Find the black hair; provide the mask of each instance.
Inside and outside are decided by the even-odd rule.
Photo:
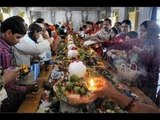
[[[38,23],[43,23],[45,20],[43,18],[39,18],[35,21]]]
[[[119,22],[115,22],[114,26],[116,24],[121,25],[123,23]]]
[[[84,25],[83,24],[83,28],[86,28],[88,26]]]
[[[45,23],[44,22],[45,26],[49,27],[50,25],[47,23]]]
[[[115,32],[113,33],[119,34],[119,32],[117,28],[116,27],[112,27],[110,30],[110,31],[113,30]]]
[[[91,23],[89,24],[93,26],[95,24],[93,22],[89,22]]]
[[[108,21],[111,26],[112,24],[112,23],[111,19],[107,18],[105,19],[104,20],[104,21]]]
[[[42,31],[42,29],[38,24],[34,23],[33,23],[29,25],[29,29],[30,33],[38,32]]]
[[[143,27],[147,29],[148,28],[147,23],[147,21],[143,21],[140,25],[141,26],[145,26]]]
[[[1,27],[1,32],[4,33],[8,30],[10,29],[14,35],[15,33],[25,35],[26,34],[26,30],[25,23],[23,18],[19,16],[13,16],[6,19],[6,20],[2,22]]]
[[[90,24],[92,22],[88,21],[87,20],[86,24]]]
[[[96,25],[101,24],[104,22],[102,21],[98,21],[97,20]]]
[[[65,26],[61,26],[62,29],[65,29]]]
[[[83,27],[80,27],[79,31],[83,31]]]
[[[29,31],[28,36],[36,43],[37,43],[37,39],[35,38],[33,34],[35,33],[33,32],[38,32],[42,31],[42,29],[38,24],[34,23],[33,23],[29,25]]]
[[[97,21],[96,24],[97,26],[99,23],[99,21]]]
[[[129,31],[126,35],[130,37],[131,39],[138,38],[138,33],[135,31]]]
[[[52,37],[52,30],[50,29],[45,29],[47,30],[50,37]]]
[[[132,24],[131,26],[131,21],[127,19],[123,20],[121,24],[125,23],[125,24],[129,25],[129,26],[131,30]]]
[[[102,24],[103,22],[104,21],[99,21],[99,24]]]
[[[56,27],[57,30],[59,27],[59,25],[57,24],[53,25]]]

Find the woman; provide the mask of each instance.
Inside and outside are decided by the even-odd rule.
[[[147,73],[144,75],[144,74],[139,76],[139,78],[137,81],[137,86],[149,97],[155,102],[156,98],[156,91],[158,83],[158,76],[159,70],[158,72],[160,65],[160,53],[159,55],[160,49],[160,44],[158,36],[160,32],[160,28],[156,22],[154,21],[144,21],[140,26],[140,40],[138,41],[143,41],[141,47],[133,46],[133,50],[138,54],[138,60],[137,64],[140,70],[144,69],[143,70]]]

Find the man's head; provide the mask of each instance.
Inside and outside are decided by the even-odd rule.
[[[104,19],[103,24],[103,29],[106,29],[104,30],[109,31],[110,27],[111,29],[112,22],[109,18],[105,18],[107,19]]]
[[[42,18],[38,18],[36,21],[36,23],[40,23],[45,24],[45,20]]]
[[[26,30],[25,23],[23,18],[19,16],[13,16],[6,19],[6,20],[2,22],[1,26],[1,30],[2,36],[8,44],[12,46],[18,43],[20,39],[21,38],[26,34]]]
[[[34,23],[30,24],[29,28],[29,32],[35,40],[38,40],[40,36],[41,33],[42,35],[42,29],[38,24]]]
[[[115,22],[114,27],[116,27],[119,31],[120,33],[121,29],[121,22]]]

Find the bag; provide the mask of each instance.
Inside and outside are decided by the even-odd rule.
[[[137,65],[134,63],[132,63],[128,65],[124,64],[122,64],[117,66],[118,77],[117,77],[119,80],[121,82],[128,85],[129,86],[131,86],[131,83],[135,83],[138,76],[138,72],[139,73],[137,69]]]

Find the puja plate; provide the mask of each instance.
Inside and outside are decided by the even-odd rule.
[[[90,103],[94,101],[99,97],[91,92],[87,92],[87,94],[83,95],[72,93],[71,93],[67,91],[66,91],[60,95],[63,95],[61,96],[60,96],[56,93],[58,93],[58,88],[56,84],[54,86],[53,84],[53,89],[56,94],[56,95],[59,99],[60,100],[64,101],[71,105],[77,105],[75,106],[80,105]],[[65,96],[66,99],[64,99]]]

